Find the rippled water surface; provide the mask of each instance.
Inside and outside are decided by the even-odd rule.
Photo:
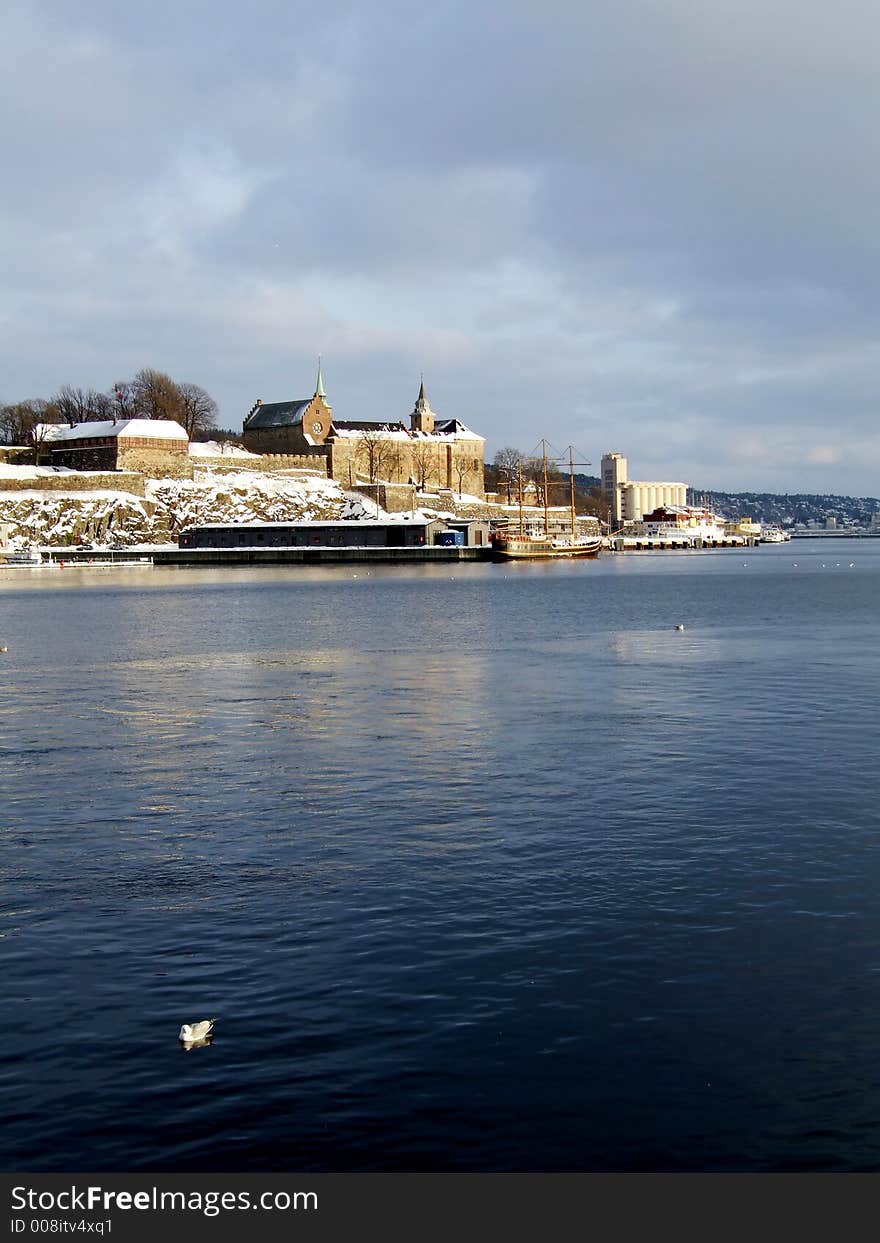
[[[40,1170],[880,1170],[880,831],[877,736],[880,540],[831,540],[712,553],[607,556],[589,564],[215,571],[101,568],[5,572],[0,580],[0,740],[3,1040],[0,1044],[0,1168]],[[176,1040],[180,1022],[218,1016],[214,1044],[184,1052]]]

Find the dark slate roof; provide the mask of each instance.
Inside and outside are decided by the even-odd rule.
[[[448,419],[435,419],[434,428],[435,432],[441,434],[452,434],[464,432],[469,432],[469,430],[461,421],[456,418]]]
[[[303,414],[313,398],[275,403],[263,403],[245,422],[246,430],[274,427],[293,426],[301,423]]]

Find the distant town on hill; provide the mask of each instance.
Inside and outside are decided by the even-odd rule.
[[[873,497],[856,497],[831,494],[785,494],[742,492],[725,492],[711,489],[689,488],[687,494],[689,504],[706,503],[727,518],[749,517],[762,524],[788,527],[817,525],[844,528],[866,528],[877,525],[876,515],[880,515],[880,499]],[[581,491],[597,493],[601,481],[595,476],[575,475],[575,483]]]
[[[738,492],[723,492],[688,488],[688,503],[700,503],[705,499],[713,508],[729,517],[747,516],[763,524],[790,527],[805,525],[835,526],[839,528],[871,526],[874,516],[880,514],[880,499],[869,497],[856,497],[831,494],[785,494]]]

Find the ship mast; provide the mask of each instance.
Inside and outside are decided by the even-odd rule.
[[[521,460],[518,464],[518,491],[519,513],[519,535],[521,539],[524,533],[523,520],[523,486],[522,465]]]
[[[548,477],[547,450],[546,440],[542,439],[543,465],[543,483],[544,517],[545,521],[544,528],[544,535],[545,539],[549,538],[549,522],[548,499]]]
[[[570,471],[570,500],[571,522],[571,531],[572,543],[576,542],[576,523],[575,494],[573,468],[573,446],[569,445]]]

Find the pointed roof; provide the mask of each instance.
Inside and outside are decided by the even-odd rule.
[[[423,376],[422,374],[419,392],[414,409],[414,413],[421,412],[428,412],[433,413],[426,395]]]
[[[317,382],[314,396],[319,396],[326,399],[326,394],[324,390],[323,384],[321,364],[321,357],[319,354],[318,359],[318,367]]]

